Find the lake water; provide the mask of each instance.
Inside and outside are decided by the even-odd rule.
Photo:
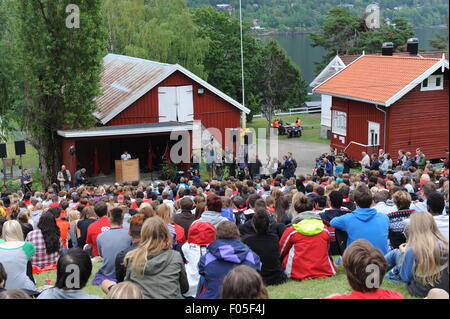
[[[319,62],[326,51],[320,47],[312,47],[309,35],[305,34],[298,34],[300,35],[286,36],[278,36],[262,37],[262,39],[275,39],[286,51],[295,64],[299,66],[308,85],[315,77],[315,67],[314,62]],[[432,48],[429,44],[428,40],[435,38],[435,33],[443,33],[445,29],[418,29],[414,30],[419,41],[419,49],[432,50]],[[307,91],[311,91],[309,87]]]

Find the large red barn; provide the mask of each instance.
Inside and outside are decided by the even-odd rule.
[[[382,148],[396,159],[397,151],[401,149],[415,153],[415,148],[420,147],[429,160],[443,157],[445,148],[449,146],[449,87],[448,60],[444,58],[435,58],[362,55],[345,68],[334,75],[315,88],[314,91],[332,96],[332,117],[331,146],[339,151],[345,151],[351,158],[360,160],[362,151],[373,153]]]
[[[108,175],[112,173],[115,159],[120,159],[120,155],[125,150],[140,160],[141,169],[151,169],[162,157],[166,151],[174,142],[169,139],[170,133],[174,131],[188,131],[192,142],[193,122],[199,120],[204,128],[208,129],[219,144],[223,145],[229,134],[226,128],[241,128],[241,119],[250,111],[230,97],[178,64],[174,65],[114,54],[109,54],[104,58],[101,82],[102,94],[96,100],[98,108],[95,114],[99,124],[94,128],[86,130],[69,129],[57,131],[61,139],[63,162],[71,172],[75,171],[77,167],[86,167],[90,176],[102,173]]]

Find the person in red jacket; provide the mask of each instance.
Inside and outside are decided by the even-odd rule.
[[[88,226],[87,234],[86,239],[86,244],[91,245],[91,255],[94,257],[99,256],[98,252],[97,241],[97,236],[101,233],[110,229],[111,225],[110,226],[110,221],[107,215],[108,209],[107,205],[104,201],[100,201],[95,204],[94,209],[96,214],[99,218],[97,221]]]
[[[403,295],[395,291],[391,290],[380,289],[384,277],[388,269],[386,260],[382,252],[365,239],[358,239],[351,244],[345,251],[343,257],[343,266],[345,270],[348,282],[352,289],[351,294],[333,294],[324,299],[404,299]]]
[[[318,215],[310,211],[299,213],[292,221],[291,226],[287,227],[280,240],[280,254],[282,261],[282,266],[286,274],[290,278],[300,280],[322,278],[334,275],[336,272],[336,267],[328,254],[330,242],[330,234],[327,227]]]

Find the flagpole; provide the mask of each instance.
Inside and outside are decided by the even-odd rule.
[[[243,45],[243,29],[242,22],[243,24],[242,17],[242,0],[239,0],[240,12],[240,29],[241,59],[241,71],[242,91],[242,104],[245,108],[245,93],[244,74],[244,64]],[[242,122],[241,126],[245,129],[245,114],[246,113],[242,112]]]

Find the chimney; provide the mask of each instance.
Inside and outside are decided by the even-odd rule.
[[[384,42],[382,45],[382,55],[385,56],[392,56],[393,54],[394,46],[392,42]]]
[[[419,41],[418,38],[409,38],[407,41],[407,50],[410,54],[410,56],[417,56],[418,54]]]

